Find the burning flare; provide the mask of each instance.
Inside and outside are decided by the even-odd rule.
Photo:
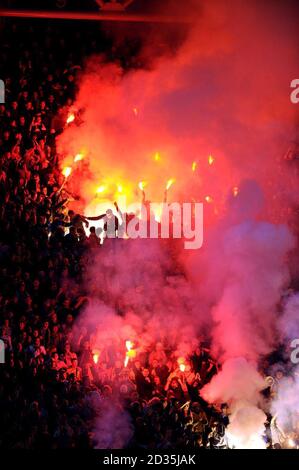
[[[63,176],[66,178],[68,178],[70,175],[72,171],[72,168],[70,167],[64,167],[62,171]]]
[[[145,188],[147,183],[145,182],[147,181],[142,181],[138,183],[138,186],[141,191],[144,191]]]
[[[95,364],[97,364],[99,359],[99,352],[96,352],[96,350],[93,354],[93,360]]]
[[[75,115],[74,113],[70,113],[67,118],[66,123],[67,124],[68,124],[72,123],[75,119]]]
[[[215,159],[212,155],[209,155],[208,160],[209,165],[212,165],[214,163]]]
[[[136,351],[133,349],[132,349],[134,345],[130,340],[128,340],[125,342],[126,348],[127,350],[125,359],[124,363],[124,367],[127,367],[129,362],[130,358],[134,358],[136,355]]]
[[[106,185],[102,185],[98,187],[96,191],[97,194],[103,193],[106,189]]]
[[[74,161],[75,163],[79,161],[83,160],[84,156],[82,153],[77,154],[74,158]]]
[[[170,178],[167,182],[166,186],[166,190],[169,190],[172,185],[174,184],[175,180],[173,177],[171,180]]]
[[[239,193],[239,189],[236,185],[233,189],[233,196],[236,197]]]

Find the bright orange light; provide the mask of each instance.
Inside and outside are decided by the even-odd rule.
[[[96,191],[98,193],[102,193],[106,190],[106,186],[104,185],[102,185],[98,187]]]
[[[166,190],[169,190],[171,186],[172,186],[175,181],[175,180],[173,177],[171,180],[170,178],[167,182],[166,186]]]
[[[93,356],[93,360],[95,364],[97,364],[99,359],[99,354],[98,353],[94,353]]]
[[[156,161],[160,161],[161,157],[159,152],[156,152],[154,156],[154,160]]]
[[[212,203],[213,201],[212,197],[210,196],[206,196],[205,199],[207,203]]]
[[[82,153],[77,154],[74,158],[74,162],[77,162],[83,160],[84,156]]]
[[[117,184],[117,189],[120,194],[123,190],[123,187],[120,183],[118,186]]]
[[[128,340],[125,342],[126,348],[127,350],[125,359],[124,363],[124,367],[128,367],[127,366],[129,362],[130,358],[134,358],[136,355],[136,351],[132,349],[134,345],[130,340]]]
[[[239,193],[239,189],[236,185],[233,189],[233,194],[235,198]]]
[[[197,162],[194,161],[192,164],[192,170],[194,173],[197,167]]]
[[[180,371],[183,372],[184,372],[186,368],[185,364],[180,364],[179,367]]]
[[[133,108],[133,112],[137,118],[138,115],[138,108],[136,107]]]
[[[146,181],[142,181],[138,183],[138,186],[141,191],[144,191],[144,189],[146,186],[147,182]]]
[[[214,163],[215,159],[212,155],[209,155],[208,160],[209,165],[212,165]]]
[[[75,115],[74,113],[70,113],[67,118],[66,123],[69,124],[75,120]]]
[[[64,167],[62,171],[63,176],[66,178],[68,178],[70,175],[72,171],[72,168],[70,167]]]

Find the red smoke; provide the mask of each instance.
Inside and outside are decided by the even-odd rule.
[[[81,198],[79,208],[92,215],[98,202],[95,196],[98,187],[104,187],[99,196],[111,203],[122,193],[135,202],[140,196],[138,181],[147,181],[146,195],[153,201],[162,201],[166,181],[170,178],[177,179],[170,192],[172,201],[205,201],[205,240],[203,251],[179,255],[185,277],[168,271],[169,259],[159,242],[139,241],[120,246],[116,253],[99,254],[87,271],[87,283],[94,299],[101,295],[104,301],[93,300],[81,322],[99,326],[95,344],[107,341],[116,336],[122,341],[138,338],[142,349],[166,337],[178,357],[191,351],[193,340],[209,331],[213,352],[223,365],[223,370],[207,387],[203,394],[210,400],[231,400],[235,411],[232,432],[239,431],[245,408],[252,418],[249,431],[240,446],[251,446],[257,436],[259,441],[263,414],[258,410],[256,397],[264,382],[257,370],[259,359],[274,349],[279,340],[277,305],[290,279],[285,260],[287,254],[295,245],[287,225],[287,210],[297,196],[296,181],[282,159],[294,136],[296,108],[289,101],[289,84],[296,75],[297,37],[291,2],[284,5],[284,15],[279,4],[264,2],[216,1],[203,4],[187,39],[174,56],[170,54],[152,58],[157,44],[150,45],[152,37],[144,44],[144,57],[150,57],[149,68],[125,72],[116,64],[106,64],[103,58],[91,57],[80,79],[78,95],[74,107],[82,112],[82,124],[68,126],[57,142],[66,167],[79,152],[85,154],[68,181]],[[115,310],[116,302],[120,303],[125,317],[117,317]],[[253,384],[252,394],[248,397],[248,384]],[[245,365],[240,376],[240,361]],[[209,155],[215,158],[209,165]],[[192,163],[198,163],[192,172]]]

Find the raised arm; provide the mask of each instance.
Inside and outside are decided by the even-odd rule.
[[[103,219],[106,215],[107,214],[100,214],[102,215],[91,217],[85,217],[85,219],[93,221],[95,221]]]
[[[124,222],[124,218],[123,214],[120,209],[117,203],[118,202],[114,202],[114,205],[118,214],[119,214],[122,220],[122,222]]]

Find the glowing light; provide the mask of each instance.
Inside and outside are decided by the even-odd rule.
[[[293,439],[289,438],[287,441],[287,443],[288,447],[293,448],[296,446],[296,445]]]
[[[77,162],[83,160],[84,156],[82,153],[77,154],[74,158],[74,162]]]
[[[236,185],[233,189],[233,196],[236,197],[239,193],[239,189]]]
[[[133,110],[134,115],[137,117],[138,115],[138,108],[136,107],[134,107]]]
[[[129,362],[130,358],[134,358],[136,355],[136,351],[132,349],[134,345],[130,340],[128,340],[125,342],[126,348],[127,350],[125,359],[124,363],[124,367],[128,367],[127,366]]]
[[[171,180],[170,178],[167,182],[166,186],[166,190],[169,190],[172,185],[174,184],[175,180],[173,177]]]
[[[257,433],[253,434],[246,439],[247,440],[242,439],[242,435],[237,436],[233,434],[226,430],[226,434],[230,448],[243,449],[265,449],[266,445],[262,435],[260,435]]]
[[[102,185],[98,187],[96,191],[96,193],[101,194],[99,193],[103,193],[106,189],[106,185]]]
[[[210,196],[205,196],[205,199],[207,203],[212,203],[213,201],[212,197]]]
[[[72,171],[72,168],[70,167],[64,167],[62,171],[63,176],[66,178],[68,178],[70,175]]]
[[[142,181],[138,183],[138,186],[141,191],[145,191],[144,190],[147,184],[146,181]]]
[[[162,212],[162,205],[159,205],[153,209],[154,215],[154,217],[157,222],[161,222]]]
[[[75,115],[74,113],[70,113],[67,118],[66,123],[68,124],[72,123],[75,119]]]
[[[180,363],[179,368],[181,372],[185,372],[186,367],[185,364],[181,364]]]
[[[93,355],[93,360],[95,364],[97,364],[99,359],[99,353],[97,352],[96,351]]]
[[[195,160],[192,164],[192,170],[194,173],[197,167],[197,163]]]
[[[214,163],[215,159],[212,155],[209,155],[208,160],[209,165],[212,165]]]
[[[117,184],[117,189],[120,194],[123,190],[123,187],[120,183],[118,186]]]

